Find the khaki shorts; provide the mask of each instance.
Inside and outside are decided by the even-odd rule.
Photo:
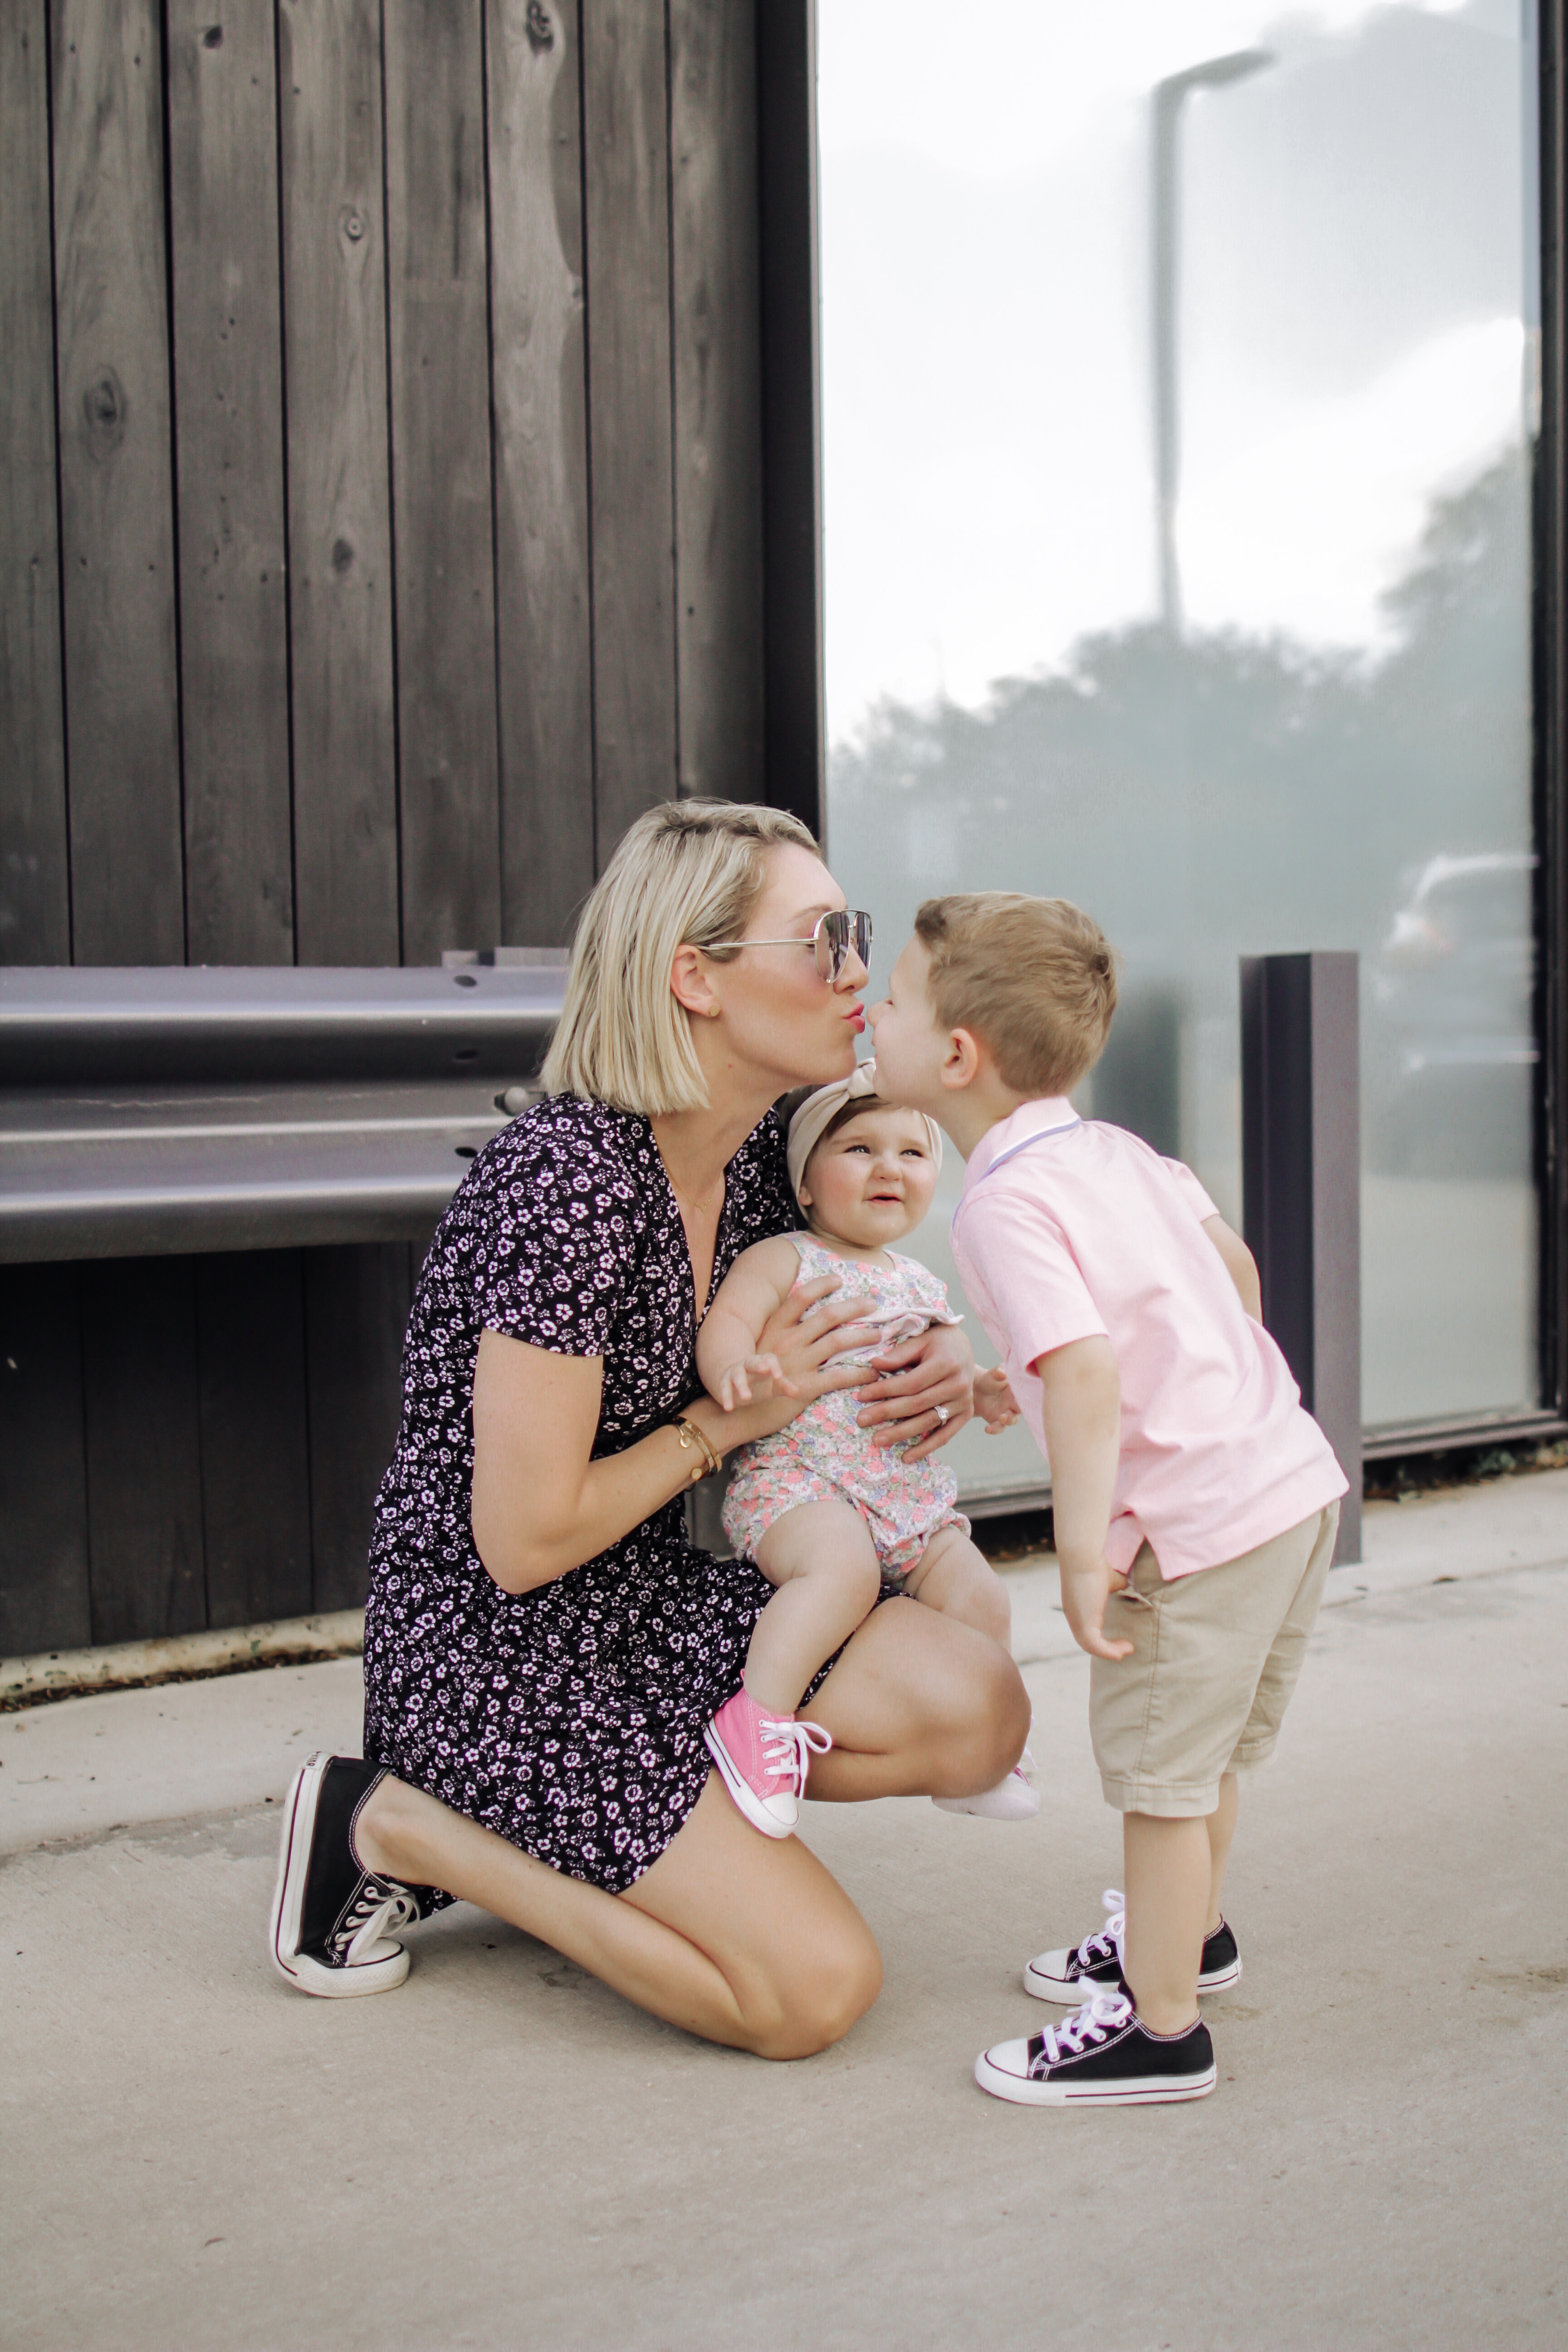
[[[1269,1761],[1299,1674],[1332,1556],[1340,1507],[1337,1503],[1237,1559],[1166,1582],[1147,1543],[1134,1560],[1127,1588],[1112,1594],[1104,1621],[1108,1638],[1132,1640],[1133,1653],[1121,1660],[1091,1660],[1090,1728],[1106,1801],[1119,1811],[1171,1818],[1206,1816],[1217,1808],[1221,1777]]]

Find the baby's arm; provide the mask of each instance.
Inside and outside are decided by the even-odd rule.
[[[790,1294],[800,1273],[800,1255],[787,1237],[776,1236],[743,1251],[725,1277],[700,1328],[696,1349],[698,1370],[710,1394],[729,1412],[738,1405],[776,1395],[796,1397],[801,1391],[783,1375],[776,1355],[756,1353],[760,1332]]]
[[[1111,1591],[1126,1580],[1111,1570],[1105,1557],[1120,1452],[1121,1406],[1119,1370],[1109,1339],[1098,1335],[1075,1340],[1037,1358],[1033,1367],[1042,1384],[1044,1425],[1051,1472],[1053,1515],[1064,1611],[1077,1643],[1092,1655],[1114,1660],[1131,1654],[1131,1643],[1109,1641],[1103,1630],[1104,1612]]]
[[[1260,1282],[1256,1263],[1245,1242],[1229,1227],[1222,1217],[1215,1215],[1204,1221],[1203,1229],[1218,1253],[1236,1287],[1246,1313],[1256,1321],[1262,1322]]]

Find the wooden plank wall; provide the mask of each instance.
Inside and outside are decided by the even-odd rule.
[[[417,1244],[0,1266],[0,1655],[142,1639],[353,1606],[363,1600],[371,1505],[396,1435],[403,1332],[423,1250]]]
[[[782,0],[0,0],[0,962],[434,963],[446,947],[558,943],[628,822],[678,791],[804,804],[801,782],[767,773],[764,471],[757,14]],[[403,1247],[0,1269],[0,1650],[121,1640],[351,1604],[362,1595],[370,1501],[393,1439],[401,1337],[418,1253]]]
[[[444,947],[563,941],[581,898],[632,817],[679,789],[763,797],[763,514],[754,0],[3,0],[0,58],[0,324],[15,393],[0,423],[0,959],[9,961],[433,962]]]

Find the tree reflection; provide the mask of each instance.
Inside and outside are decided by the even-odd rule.
[[[1387,651],[1321,650],[1280,635],[1193,631],[1181,639],[1152,621],[1084,637],[1058,671],[997,681],[981,709],[884,702],[832,761],[832,854],[842,881],[876,908],[880,940],[896,947],[921,897],[949,887],[1019,887],[1075,898],[1098,914],[1126,956],[1128,1020],[1095,1103],[1166,1149],[1203,1150],[1192,1102],[1170,1071],[1179,1027],[1234,1021],[1238,954],[1344,946],[1363,955],[1368,1141],[1373,1156],[1410,1167],[1413,1103],[1403,1082],[1398,1019],[1373,984],[1397,909],[1431,858],[1529,847],[1529,510],[1522,462],[1510,453],[1462,490],[1436,501],[1412,565],[1384,598]],[[1458,1049],[1447,1076],[1425,1089],[1414,1163],[1440,1171],[1447,1133],[1485,1108],[1510,1168],[1528,1155],[1528,1074],[1517,1070],[1478,1106]],[[1492,919],[1512,925],[1516,953],[1500,958],[1495,1028],[1523,1020],[1517,972],[1529,970],[1530,878],[1521,864]]]

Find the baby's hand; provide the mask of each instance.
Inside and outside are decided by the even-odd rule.
[[[1019,1409],[1005,1375],[999,1367],[976,1373],[973,1384],[974,1408],[984,1420],[986,1434],[1001,1433],[1019,1419]]]
[[[711,1392],[725,1412],[732,1412],[738,1404],[762,1402],[779,1396],[794,1398],[800,1396],[800,1389],[784,1376],[778,1357],[773,1353],[752,1354],[731,1365],[719,1379]]]

